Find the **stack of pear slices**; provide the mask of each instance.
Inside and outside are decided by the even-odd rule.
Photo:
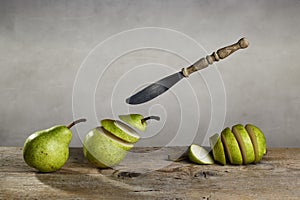
[[[128,152],[132,149],[135,143],[139,141],[140,137],[137,131],[132,128],[135,128],[141,131],[146,131],[147,125],[147,120],[152,119],[159,120],[159,117],[155,116],[146,117],[146,118],[139,114],[131,114],[127,115],[120,115],[119,117],[121,121],[117,120],[107,119],[101,120],[101,127],[97,127],[91,130],[86,136],[83,145],[83,149],[84,155],[90,162],[98,167],[102,168],[106,168],[115,166],[119,164],[126,156]],[[132,127],[128,126],[127,124],[131,125]]]
[[[221,135],[217,134],[214,135],[209,138],[211,149],[212,147],[212,155],[204,148],[195,144],[191,145],[188,151],[188,156],[190,160],[196,163],[201,164],[212,164],[216,162],[223,165],[230,164],[237,165],[254,163],[258,163],[267,152],[266,139],[262,131],[254,125],[248,124],[244,127],[242,124],[238,124],[231,128],[225,128],[221,133]]]

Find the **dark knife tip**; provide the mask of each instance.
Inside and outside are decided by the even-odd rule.
[[[133,102],[131,98],[127,98],[126,101],[127,104],[131,104],[132,105],[137,103]]]
[[[126,103],[132,105],[136,105],[141,103],[143,102],[135,101],[135,100],[131,98],[127,98],[126,101]]]

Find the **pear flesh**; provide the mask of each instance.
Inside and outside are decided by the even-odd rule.
[[[202,147],[195,144],[192,144],[189,149],[188,156],[191,161],[198,164],[214,164],[214,161],[212,157],[207,150]]]
[[[53,172],[61,168],[65,164],[68,159],[69,155],[69,146],[72,136],[71,131],[65,126],[56,126],[46,130],[36,132],[29,136],[25,142],[23,152],[23,157],[26,163],[30,166],[36,169],[41,172]]]
[[[83,145],[83,149],[84,155],[91,163],[100,168],[105,168],[112,167],[117,165],[126,157],[127,153],[133,146],[133,144],[124,141],[114,135],[102,127],[98,127],[91,130],[86,136]]]
[[[117,120],[105,119],[101,121],[101,124],[105,130],[106,130],[117,137],[127,142],[132,143],[136,143],[140,138],[139,134],[133,129],[127,125],[122,122]]]
[[[255,161],[255,154],[253,145],[250,137],[246,129],[240,124],[238,124],[232,127],[232,132],[233,132],[235,137],[239,144],[243,159],[243,164],[247,164],[251,163]]]
[[[221,139],[224,146],[225,151],[229,161],[232,164],[239,165],[243,164],[243,160],[242,155],[240,150],[239,145],[234,135],[231,130],[227,127],[221,133]]]
[[[214,160],[223,165],[226,165],[226,158],[224,148],[220,137],[218,133],[215,134],[209,138],[211,149],[212,147],[213,156]]]

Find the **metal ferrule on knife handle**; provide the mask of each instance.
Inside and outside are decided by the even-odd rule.
[[[184,77],[187,77],[194,72],[195,72],[201,69],[205,68],[213,63],[218,61],[227,57],[236,51],[240,49],[243,49],[248,47],[249,45],[249,43],[246,38],[241,38],[238,42],[229,46],[227,46],[218,50],[217,51],[212,53],[212,54],[200,59],[192,65],[186,68],[184,68],[182,69],[182,73]]]

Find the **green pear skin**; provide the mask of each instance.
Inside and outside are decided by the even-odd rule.
[[[248,123],[245,127],[250,137],[254,147],[255,155],[255,163],[259,162],[266,153],[267,148],[266,143],[266,139],[262,131],[257,127],[253,125],[249,124]]]
[[[115,166],[119,164],[126,156],[128,152],[133,146],[133,144],[124,141],[118,138],[111,133],[106,130],[102,127],[98,127],[91,130],[86,136],[83,145],[83,151],[84,155],[91,163],[100,168],[106,168]]]
[[[199,164],[204,164],[208,165],[210,164],[214,164],[214,161],[212,157],[209,153],[208,151],[207,151],[202,147],[195,144],[192,144],[189,149],[188,154],[189,159],[193,162]]]
[[[215,133],[217,134],[215,134],[209,138],[210,145],[212,149],[214,160],[219,163],[223,165],[226,165],[226,157],[223,145],[219,134]]]
[[[130,114],[126,115],[119,115],[119,117],[123,122],[127,123],[141,131],[145,132],[146,131],[147,123],[147,122],[143,120],[145,118],[142,115],[138,114]]]
[[[30,166],[36,169],[41,172],[53,172],[61,168],[65,164],[68,159],[69,155],[69,145],[72,138],[72,134],[70,130],[65,126],[56,126],[49,129],[41,131],[36,132],[29,136],[25,142],[23,152],[23,157],[26,163]]]
[[[243,159],[243,164],[249,164],[255,161],[255,153],[253,145],[250,137],[247,131],[243,125],[239,124],[236,125],[232,127],[232,132],[233,132],[235,137],[239,144]]]
[[[117,137],[127,142],[132,143],[136,143],[140,138],[140,137],[136,131],[127,125],[121,122],[122,121],[107,119],[103,119],[105,120],[101,120],[101,124],[105,130],[109,131],[111,133]]]
[[[231,130],[227,127],[221,133],[221,139],[224,146],[225,151],[229,161],[232,164],[239,165],[243,164],[243,162],[242,155],[240,150],[239,145],[234,135]]]

